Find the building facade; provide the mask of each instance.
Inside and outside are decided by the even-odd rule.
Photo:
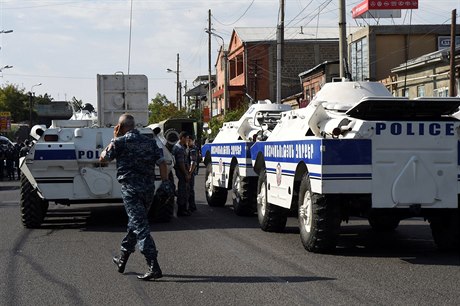
[[[391,70],[392,75],[384,82],[389,90],[396,96],[408,97],[412,99],[418,97],[447,97],[452,95],[449,90],[450,78],[450,49],[447,48],[442,50],[427,54],[411,60],[396,67]],[[460,48],[457,46],[455,57],[455,71],[454,76],[456,80],[453,95],[456,96],[459,92],[458,72],[460,67]]]
[[[298,108],[302,108],[307,106],[311,100],[324,84],[335,80],[340,78],[340,71],[339,60],[333,61],[326,61],[306,71],[299,74],[300,81],[302,85],[303,92],[302,98],[299,102]]]
[[[216,108],[224,110],[225,104],[231,110],[252,101],[268,99],[276,103],[276,77],[277,57],[276,28],[235,28],[231,36],[227,54],[221,51],[216,64],[217,85],[213,97]],[[281,97],[284,98],[301,92],[302,88],[299,82],[299,73],[304,72],[306,67],[313,67],[325,61],[338,59],[338,29],[334,28],[287,28],[284,33],[283,60],[281,75]],[[227,63],[228,87],[225,83],[224,71],[225,66],[222,62],[226,56],[227,56]],[[227,104],[222,100],[227,86]]]
[[[410,60],[439,50],[443,48],[443,39],[450,36],[450,25],[400,25],[386,26],[378,25],[376,26],[367,26],[353,32],[348,37],[348,60],[353,80],[357,81],[370,80],[385,80],[391,73],[391,69]],[[460,34],[460,26],[455,30]]]

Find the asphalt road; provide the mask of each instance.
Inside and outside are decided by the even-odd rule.
[[[199,174],[196,183],[198,211],[192,217],[182,217],[165,224],[152,224],[152,234],[159,250],[159,260],[165,277],[159,280],[147,282],[137,280],[136,276],[146,271],[147,266],[138,251],[129,260],[124,276],[118,273],[110,258],[118,253],[119,243],[125,232],[126,218],[122,205],[81,205],[70,207],[51,205],[43,228],[30,230],[21,226],[18,202],[19,195],[18,182],[0,182],[0,305],[315,305],[460,305],[460,255],[456,253],[444,253],[436,251],[428,224],[418,219],[404,220],[394,233],[382,234],[373,232],[365,220],[355,220],[343,225],[336,254],[323,255],[306,252],[301,244],[295,218],[291,218],[284,233],[266,233],[259,229],[256,217],[236,217],[229,204],[221,209],[208,207],[205,202],[203,173]]]

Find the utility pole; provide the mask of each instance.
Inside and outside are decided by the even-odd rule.
[[[42,84],[43,83],[39,83],[32,86],[30,91],[29,94],[29,127],[31,130],[32,126],[32,111],[35,94],[33,91],[33,88],[37,86],[41,86]]]
[[[258,101],[258,77],[259,79],[258,70],[258,60],[254,60],[253,63],[254,71],[253,69],[254,87],[254,100],[257,101]]]
[[[223,57],[224,63],[224,91],[223,96],[224,94],[224,99],[225,115],[229,110],[229,93],[228,88],[229,84],[228,69],[228,50],[226,50],[225,45],[223,42],[222,48],[224,59]]]
[[[284,41],[284,9],[285,5],[284,0],[280,0],[280,18],[279,23],[277,29],[277,62],[276,85],[276,103],[279,104],[281,103],[281,83],[282,59],[283,55],[282,52]]]
[[[190,107],[189,104],[189,97],[186,98],[184,98],[184,106],[187,111],[188,111]],[[186,96],[185,95],[187,92],[187,80],[185,80],[184,89],[184,97]]]
[[[33,94],[30,90],[29,95],[29,130],[33,129],[32,128],[32,108],[33,98]]]
[[[180,92],[180,87],[179,74],[180,62],[179,53],[177,53],[176,73],[176,98],[177,108],[179,109],[183,108],[182,107]]]
[[[455,61],[456,39],[456,10],[455,8],[452,12],[451,31],[451,35],[450,56],[450,74],[449,91],[449,95],[450,97],[454,97],[456,96],[455,87],[456,70],[455,69]]]
[[[346,60],[348,56],[347,55],[347,46],[346,29],[345,0],[339,0],[339,56],[340,78],[342,78],[346,77],[345,66]]]
[[[210,119],[212,119],[212,98],[211,69],[211,36],[212,32],[211,27],[211,9],[209,9],[208,12],[208,61],[208,96],[210,108]]]

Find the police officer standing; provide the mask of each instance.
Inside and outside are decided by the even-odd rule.
[[[113,262],[118,266],[118,272],[123,273],[130,254],[134,252],[137,242],[140,252],[145,256],[149,268],[146,273],[138,278],[144,280],[157,279],[162,277],[162,272],[158,263],[156,246],[151,235],[147,214],[154,197],[155,187],[155,164],[159,165],[161,177],[165,185],[167,178],[167,166],[163,156],[163,152],[157,145],[155,140],[139,133],[135,126],[135,121],[133,116],[129,114],[122,114],[119,119],[118,124],[114,129],[114,138],[101,154],[100,161],[105,162],[116,159],[117,171],[117,178],[121,185],[121,192],[124,204],[129,219],[127,233],[121,243],[121,256],[113,258]]]
[[[189,135],[186,131],[182,131],[179,135],[179,141],[173,146],[172,153],[175,158],[175,172],[178,180],[177,197],[178,212],[177,215],[180,216],[190,216],[191,214],[188,204],[190,185],[189,187],[190,177],[188,161],[186,153]]]
[[[195,177],[197,173],[198,159],[198,155],[197,148],[195,145],[195,140],[192,134],[189,138],[188,143],[188,147],[187,154],[189,169],[190,178],[189,187],[189,198],[188,202],[189,206],[189,210],[192,212],[196,211],[197,209],[195,201],[195,194],[194,189]]]

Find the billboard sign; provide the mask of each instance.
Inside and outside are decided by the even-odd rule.
[[[5,131],[9,131],[11,128],[11,113],[9,112],[0,112],[0,131],[4,132]]]
[[[399,11],[399,18],[400,16],[400,9],[418,9],[418,0],[364,0],[352,9],[352,18],[363,18],[376,17],[385,18],[384,15],[388,15],[388,12],[384,13],[384,11],[388,10],[392,10]],[[391,17],[396,17],[392,15]]]
[[[449,36],[439,36],[438,39],[438,50],[444,49],[446,48],[450,48],[451,44],[451,37]],[[455,41],[456,48],[458,46],[460,46],[460,36],[456,36]]]

